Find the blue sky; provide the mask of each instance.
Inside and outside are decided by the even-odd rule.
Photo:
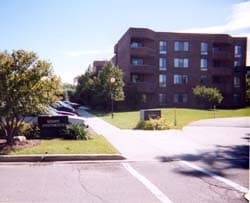
[[[156,31],[175,32],[194,32],[217,33],[226,33],[238,36],[247,36],[249,44],[250,32],[250,1],[228,0],[155,0],[80,0],[0,0],[0,51],[6,50],[23,49],[33,51],[37,53],[41,59],[45,59],[52,63],[55,74],[59,75],[63,82],[73,82],[73,78],[78,75],[83,74],[87,67],[95,60],[110,59],[113,55],[113,47],[122,35],[130,27],[146,27]],[[248,58],[250,52],[248,47]]]

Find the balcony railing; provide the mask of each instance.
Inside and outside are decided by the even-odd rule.
[[[137,65],[131,64],[131,69],[130,71],[134,73],[138,73],[149,74],[154,74],[155,70],[154,72],[154,66],[152,65],[141,64]]]
[[[133,47],[129,46],[131,47],[130,52],[132,55],[143,56],[155,56],[156,54],[155,49],[148,47],[144,46],[138,47],[140,46],[136,47],[132,46]]]
[[[230,53],[231,52],[218,50],[214,49],[216,50],[213,49],[212,55],[214,59],[219,59],[230,60],[232,58],[232,54]]]
[[[148,93],[154,93],[156,89],[156,87],[154,83],[150,82],[138,82],[134,83],[133,82],[129,83],[129,86],[132,88],[136,88],[139,92]]]

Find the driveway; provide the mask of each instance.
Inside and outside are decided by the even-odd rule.
[[[102,135],[126,157],[131,160],[156,160],[163,156],[175,156],[183,154],[200,154],[206,151],[213,150],[218,146],[248,145],[250,133],[250,117],[238,118],[210,119],[194,122],[180,130],[149,131],[137,130],[122,130],[100,119],[84,110],[80,110],[79,112],[86,122],[93,130]]]
[[[250,117],[223,119],[212,119],[194,122],[180,130],[151,131],[135,130],[121,130],[85,111],[81,111],[80,113],[86,121],[97,133],[101,134],[129,160],[132,161],[152,161],[169,162],[178,160],[181,161],[185,161],[185,164],[191,164],[195,172],[198,166],[214,174],[224,177],[228,177],[239,184],[248,188],[249,172],[249,147],[250,129],[248,124],[250,123]]]

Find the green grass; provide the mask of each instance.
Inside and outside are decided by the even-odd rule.
[[[36,146],[15,151],[12,151],[7,154],[9,154],[13,155],[24,154],[112,154],[117,153],[117,150],[110,144],[106,141],[104,137],[97,135],[91,137],[93,138],[86,141],[80,140],[68,140],[58,139],[46,140],[42,140],[40,144]]]
[[[228,110],[220,109],[215,111],[211,110],[190,109],[182,108],[177,108],[176,111],[176,124],[177,122],[176,128],[181,128],[186,125],[194,121],[205,119],[213,118],[234,117],[250,116],[250,107],[246,107],[248,108],[238,109]],[[135,128],[140,118],[140,112],[138,111],[131,111],[129,112],[118,112],[114,113],[114,118],[112,119],[110,114],[98,113],[94,112],[95,114],[103,119],[108,122],[122,129],[131,129]],[[173,108],[168,108],[166,109],[161,109],[162,115],[162,117],[167,119],[174,127],[174,113],[175,109]]]

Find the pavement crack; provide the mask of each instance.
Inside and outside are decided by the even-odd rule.
[[[81,179],[81,172],[80,168],[77,168],[78,174],[78,180],[81,187],[83,191],[99,200],[104,203],[106,203],[104,202],[108,203],[108,201],[104,199],[100,196],[90,191],[84,184]]]
[[[229,192],[233,192],[240,193],[239,191],[235,189],[228,186],[224,186],[220,184],[218,184],[212,183],[208,181],[203,178],[200,178],[200,180],[201,180],[208,185],[209,185],[209,189],[215,193],[219,196],[220,196],[220,198],[229,200],[232,198],[228,196]],[[219,191],[218,188],[222,190],[225,190],[223,191]],[[241,196],[243,196],[242,194]],[[216,188],[218,189],[215,189]]]

